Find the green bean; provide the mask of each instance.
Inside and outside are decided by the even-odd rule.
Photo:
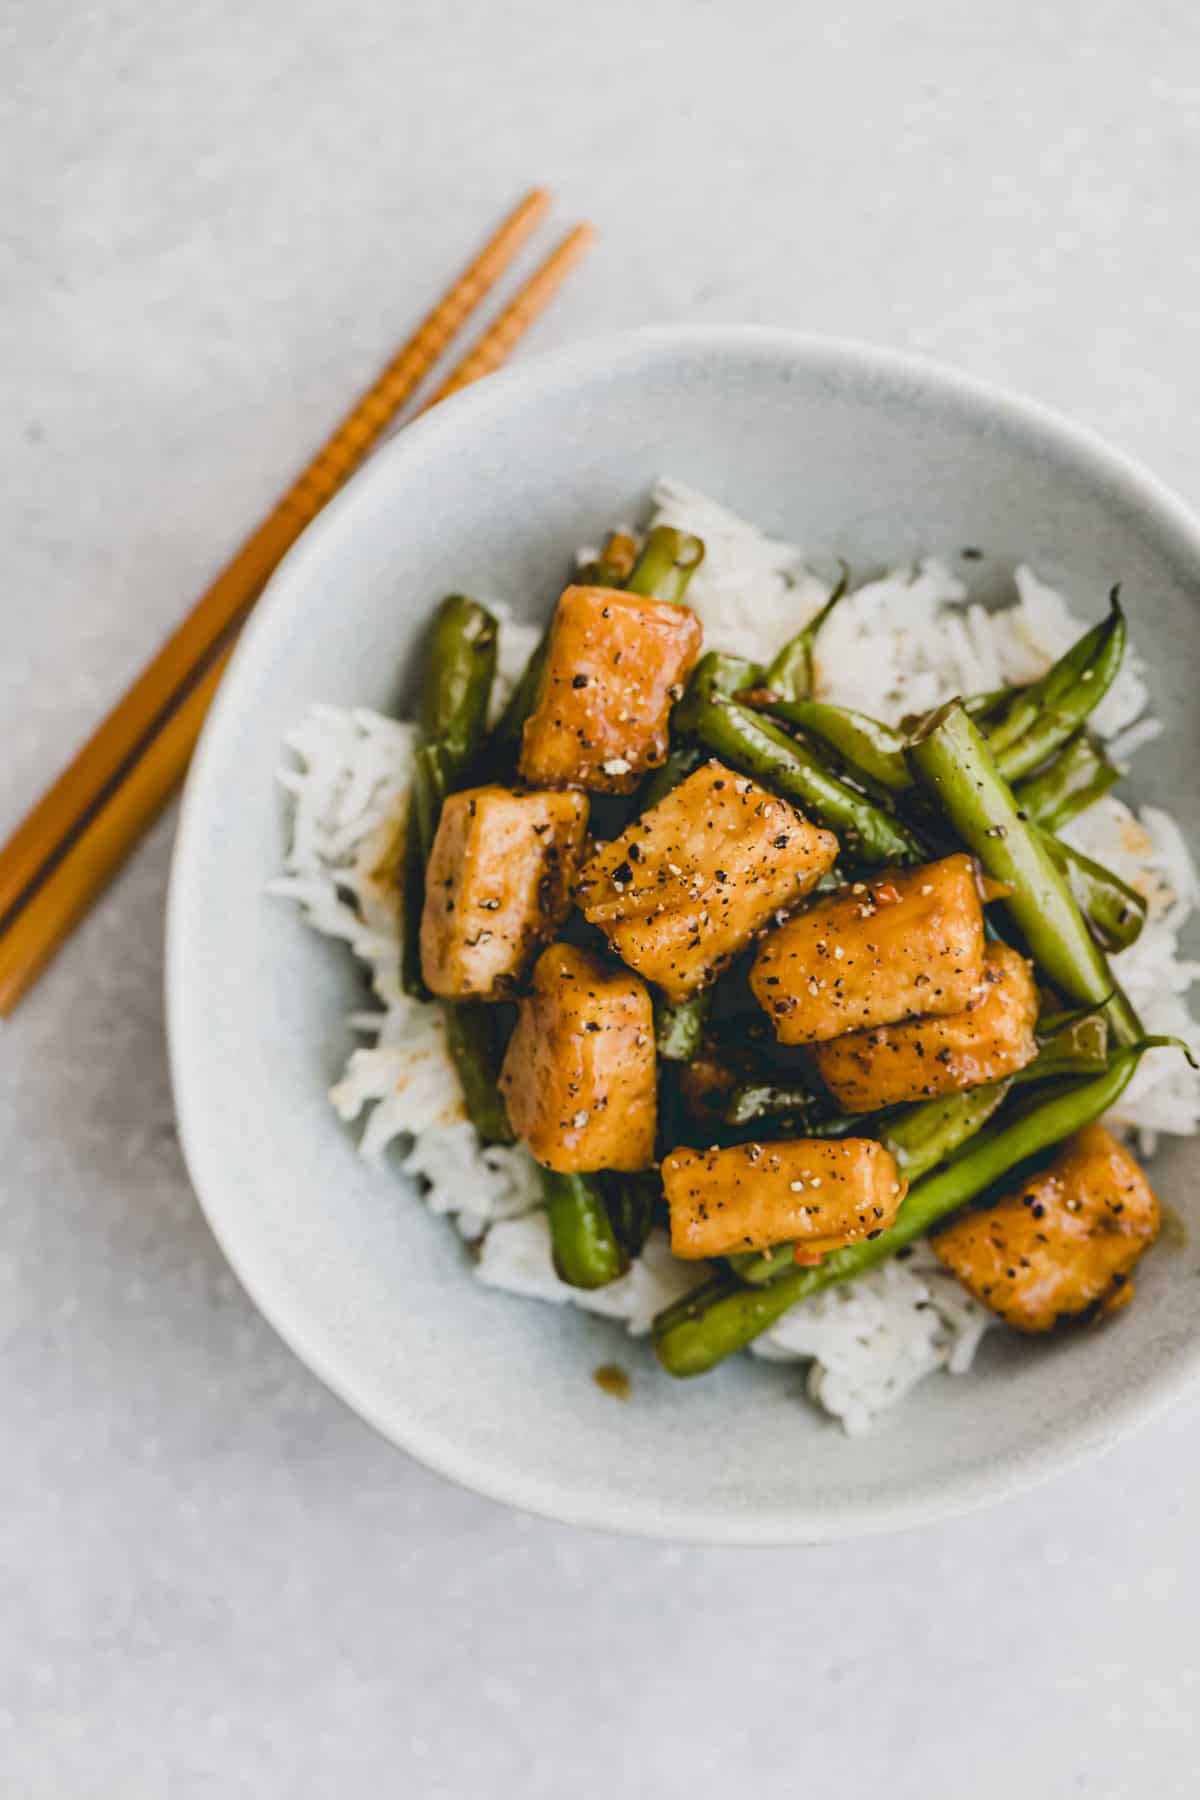
[[[617,1240],[600,1179],[595,1175],[575,1173],[565,1174],[543,1168],[542,1180],[556,1271],[566,1284],[581,1289],[593,1289],[607,1285],[621,1275],[629,1264]]]
[[[1041,840],[1048,854],[1065,879],[1077,903],[1086,916],[1103,950],[1113,955],[1137,941],[1145,922],[1148,910],[1146,898],[1114,873],[1070,845],[1048,833],[1041,833]]]
[[[781,1080],[747,1080],[733,1084],[715,1114],[720,1123],[731,1126],[748,1125],[762,1118],[804,1114],[812,1109],[815,1096],[804,1083],[789,1084]]]
[[[1055,1031],[1047,1035],[1036,1058],[1013,1077],[1016,1083],[1026,1083],[1067,1074],[1095,1073],[1106,1065],[1108,1050],[1108,1027],[1102,1012],[1090,1010],[1070,1018]]]
[[[889,793],[900,794],[911,788],[913,778],[906,759],[904,734],[864,714],[822,702],[762,700],[762,709],[828,744],[847,763],[852,778],[860,775]],[[1108,758],[1101,743],[1085,731],[1079,731],[1045,767],[1013,790],[1021,811],[1048,830],[1057,831],[1115,785],[1120,773]]]
[[[625,585],[629,593],[681,604],[692,577],[703,561],[705,550],[703,540],[671,527],[659,526],[649,531],[641,553]]]
[[[1116,1041],[1128,1044],[1140,1036],[1140,1025],[1127,1000],[1121,995],[1103,954],[1092,937],[1066,881],[1038,831],[1021,818],[1009,787],[998,771],[988,743],[958,701],[939,708],[914,735],[908,752],[917,779],[937,802],[960,839],[977,856],[988,874],[1011,887],[1002,904],[1052,987],[1066,1000],[1082,1005],[1105,1005]]]
[[[768,1330],[794,1305],[840,1281],[861,1275],[926,1234],[931,1227],[999,1182],[1018,1167],[1107,1112],[1127,1086],[1143,1053],[1155,1040],[1147,1040],[1118,1052],[1103,1074],[1089,1081],[1069,1082],[1013,1123],[1001,1119],[981,1133],[960,1157],[912,1186],[893,1224],[878,1235],[832,1252],[817,1267],[796,1267],[766,1285],[733,1287],[729,1275],[718,1276],[656,1319],[656,1354],[666,1370],[679,1378],[703,1373]]]
[[[1097,741],[1085,733],[1076,735],[1043,770],[1016,789],[1017,808],[1041,826],[1046,847],[1060,868],[1103,949],[1113,953],[1136,941],[1146,917],[1146,900],[1113,873],[1050,835],[1101,796],[1120,776]],[[851,776],[898,794],[912,784],[903,750],[903,735],[865,715],[817,702],[768,702],[764,710],[799,725],[835,748],[847,762]],[[943,847],[926,842],[926,854],[937,854]],[[996,699],[995,694],[975,697],[980,702]],[[973,703],[967,700],[963,707],[971,713]]]
[[[840,577],[826,602],[801,630],[780,649],[766,671],[765,684],[782,700],[800,700],[811,696],[815,685],[815,643],[820,630],[849,589],[850,569],[845,563],[839,563]]]
[[[655,806],[694,771],[704,759],[704,751],[694,743],[680,737],[702,700],[717,694],[733,694],[754,683],[761,673],[758,666],[743,659],[709,651],[702,657],[694,670],[684,697],[673,710],[670,723],[674,740],[665,762],[648,776],[638,795],[638,811],[644,812]]]
[[[482,743],[496,660],[497,622],[483,607],[459,594],[444,600],[435,617],[428,666],[417,709],[422,739],[415,755],[403,879],[405,902],[402,977],[407,992],[426,996],[420,969],[420,922],[424,893],[424,875],[444,800],[467,773]],[[469,1119],[485,1142],[511,1142],[513,1136],[498,1088],[492,1012],[481,1002],[442,1003],[448,1048],[457,1073]]]
[[[1042,707],[1055,704],[1074,688],[1098,650],[1107,624],[1107,619],[1081,635],[1036,681],[1010,690],[999,717],[993,721],[989,731],[995,755],[1016,742],[1035,724]]]
[[[694,1058],[700,1047],[711,1004],[712,990],[707,987],[678,1001],[669,1000],[665,995],[656,995],[654,1012],[655,1038],[658,1056],[666,1061],[687,1062]]]
[[[793,1242],[785,1242],[764,1250],[739,1252],[733,1254],[724,1259],[741,1284],[759,1286],[771,1282],[795,1266]]]
[[[403,916],[401,974],[403,990],[416,998],[429,998],[420,967],[419,935],[424,896],[424,874],[444,796],[460,782],[478,752],[484,731],[496,663],[498,625],[493,615],[477,603],[459,594],[445,599],[436,613],[429,644],[428,663],[416,710],[422,741],[417,749],[402,877]]]
[[[820,762],[803,746],[749,708],[722,698],[700,703],[693,728],[696,735],[721,757],[800,806],[844,840],[844,847],[868,863],[905,863],[922,861],[924,851],[919,839],[904,825],[822,766]]]
[[[722,652],[710,651],[701,657],[693,672],[682,700],[674,708],[671,718],[672,733],[692,733],[703,705],[718,698],[731,698],[746,689],[753,689],[761,677],[761,667],[745,659]]]
[[[536,705],[549,652],[550,633],[548,627],[530,656],[522,673],[513,687],[492,734],[492,747],[498,760],[511,760],[519,756],[524,725]]]
[[[1080,730],[1048,765],[1014,787],[1014,796],[1021,811],[1049,831],[1056,832],[1102,797],[1119,780],[1120,772],[1108,757],[1102,744],[1085,730]]]
[[[964,708],[973,718],[986,719],[987,715],[1012,699],[1014,689],[1007,685],[998,688],[978,692],[963,699]]]
[[[482,1140],[489,1143],[513,1142],[513,1134],[497,1084],[498,1066],[495,1050],[492,1009],[481,1001],[443,1003],[447,1043],[461,1086],[468,1117]]]
[[[795,725],[831,748],[848,764],[852,775],[860,773],[889,793],[899,793],[911,788],[913,779],[906,760],[904,734],[862,713],[818,701],[763,699],[762,709],[787,723]]]
[[[402,908],[401,980],[404,991],[415,998],[429,999],[421,971],[420,930],[424,899],[425,872],[447,783],[441,755],[435,746],[421,745],[415,753],[412,780],[410,786],[404,858],[402,869]]]
[[[602,550],[592,562],[581,566],[576,572],[575,584],[622,589],[629,579],[637,559],[637,543],[629,533],[616,531],[609,534]]]
[[[875,1137],[891,1151],[901,1178],[913,1183],[950,1158],[992,1118],[1010,1091],[1011,1081],[1005,1080],[893,1110],[892,1114],[876,1119],[851,1119],[842,1121],[855,1136]],[[793,1247],[789,1242],[762,1253],[742,1253],[728,1260],[741,1280],[755,1286],[772,1279],[793,1265]]]
[[[883,1126],[881,1140],[894,1156],[901,1179],[914,1183],[948,1160],[989,1122],[1010,1092],[1010,1080],[1002,1080],[960,1092],[913,1104]]]
[[[424,740],[439,746],[445,759],[447,778],[453,785],[474,757],[482,740],[496,664],[498,629],[496,618],[478,603],[462,595],[452,595],[443,601],[434,619],[427,671],[418,697],[417,718]]]
[[[609,1195],[608,1210],[618,1242],[630,1258],[640,1255],[651,1227],[662,1193],[660,1178],[652,1172],[621,1175],[616,1178]]]
[[[989,731],[989,738],[1000,773],[1011,783],[1032,772],[1074,734],[1107,692],[1121,667],[1128,634],[1117,588],[1112,589],[1108,618],[1084,634],[1040,680],[1019,692],[1007,713]]]

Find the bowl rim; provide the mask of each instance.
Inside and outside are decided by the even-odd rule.
[[[275,570],[245,626],[202,731],[183,796],[169,872],[164,969],[167,1050],[182,1155],[200,1207],[225,1258],[258,1311],[310,1372],[385,1439],[436,1472],[488,1498],[561,1523],[680,1543],[747,1546],[820,1544],[909,1529],[977,1510],[1032,1488],[1110,1448],[1137,1424],[1155,1417],[1200,1378],[1200,1339],[1114,1396],[1106,1406],[1053,1443],[1038,1445],[1011,1467],[990,1467],[953,1476],[933,1491],[842,1505],[835,1519],[780,1511],[731,1514],[699,1504],[685,1515],[649,1496],[594,1496],[531,1470],[498,1469],[435,1432],[396,1420],[395,1410],[358,1391],[354,1371],[311,1340],[308,1311],[272,1285],[271,1267],[237,1231],[238,1208],[222,1192],[221,1165],[208,1155],[195,1091],[186,1074],[192,1026],[188,920],[190,878],[201,852],[197,823],[217,744],[241,707],[260,637],[285,610],[326,543],[375,492],[390,489],[408,461],[425,456],[443,439],[483,428],[514,392],[536,393],[607,369],[620,357],[703,352],[719,357],[759,356],[911,386],[947,404],[991,416],[1040,439],[1093,479],[1121,492],[1134,511],[1150,516],[1171,553],[1200,572],[1200,518],[1172,487],[1094,432],[1033,399],[916,354],[847,338],[761,325],[703,323],[645,327],[586,339],[492,374],[389,437],[322,510]]]

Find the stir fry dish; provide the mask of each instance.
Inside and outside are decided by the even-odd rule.
[[[817,640],[850,582],[764,667],[709,648],[686,595],[705,552],[698,537],[661,525],[642,541],[616,532],[558,601],[544,635],[499,717],[489,725],[499,625],[481,604],[455,595],[438,609],[419,681],[419,735],[405,855],[404,990],[439,1003],[470,1118],[485,1144],[522,1144],[539,1165],[557,1273],[572,1288],[595,1290],[620,1278],[658,1223],[678,1260],[706,1264],[695,1287],[654,1321],[658,1360],[676,1377],[707,1372],[813,1295],[906,1252],[921,1238],[977,1303],[1025,1334],[1113,1313],[1131,1300],[1137,1263],[1159,1234],[1159,1205],[1131,1151],[1101,1124],[1149,1049],[1179,1040],[1148,1036],[1108,962],[1140,934],[1145,898],[1059,833],[1111,789],[1118,773],[1088,723],[1123,663],[1127,626],[1119,600],[1036,682],[958,697],[898,727],[815,697]]]

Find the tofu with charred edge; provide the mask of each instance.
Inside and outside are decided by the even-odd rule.
[[[860,1114],[901,1103],[953,1093],[1009,1077],[1033,1061],[1039,1051],[1035,1031],[1040,998],[1030,963],[1010,947],[996,942],[986,948],[981,979],[965,1010],[942,1017],[928,1017],[856,1032],[817,1045],[812,1053],[817,1073],[843,1111]]]
[[[977,1300],[1001,1316],[1009,1325],[1026,1332],[1045,1332],[1066,1319],[1119,1308],[1132,1298],[1131,1270],[1159,1235],[1159,1203],[1133,1157],[1103,1126],[1093,1124],[1066,1141],[1050,1166],[999,1202],[963,1214],[932,1237],[932,1249]]]
[[[874,1139],[845,1138],[840,1140],[798,1139],[709,1150],[676,1149],[662,1160],[662,1177],[670,1214],[672,1251],[679,1258],[707,1258],[794,1242],[798,1261],[817,1263],[830,1251],[882,1231],[892,1222],[905,1194],[892,1155]]]
[[[630,972],[607,965],[589,953],[560,942],[543,951],[534,968],[531,994],[521,1001],[518,1021],[505,1054],[499,1082],[513,1130],[538,1162],[558,1172],[631,1171],[648,1168],[654,1158],[657,1074],[651,997],[644,983]]]
[[[696,615],[680,605],[603,588],[569,587],[560,598],[552,624],[546,664],[535,705],[523,728],[519,773],[533,785],[553,788],[575,786],[606,793],[631,793],[648,770],[664,762],[668,746],[668,717],[700,653],[702,630]]]
[[[809,892],[836,859],[838,839],[810,823],[788,803],[715,760],[710,760],[590,858],[579,876],[575,898],[588,920],[600,928],[619,957],[676,1001],[709,983],[781,908],[789,908]]]
[[[422,974],[431,992],[448,999],[480,998],[493,1001],[507,996],[523,981],[537,949],[554,935],[566,914],[587,827],[588,797],[574,792],[517,792],[501,786],[484,786],[449,795],[443,806],[428,865],[420,937]]]
[[[912,1016],[943,1016],[961,1012],[970,1004],[982,975],[984,944],[982,904],[974,859],[960,853],[920,868],[888,870],[831,898],[819,900],[763,940],[751,970],[750,987],[771,1020],[778,1040],[786,1044],[821,1042],[855,1031],[896,1023]]]

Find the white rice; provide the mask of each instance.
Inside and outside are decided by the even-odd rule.
[[[626,1277],[594,1293],[569,1288],[554,1274],[537,1167],[521,1147],[483,1147],[467,1121],[438,1009],[405,997],[399,985],[400,902],[397,875],[404,837],[415,728],[361,709],[316,708],[285,740],[289,758],[280,778],[292,802],[290,848],[274,892],[297,903],[314,930],[344,940],[369,977],[373,1005],[350,1020],[363,1037],[330,1097],[346,1122],[362,1121],[359,1150],[376,1163],[394,1146],[403,1171],[420,1178],[430,1210],[450,1216],[476,1251],[475,1274],[483,1284],[525,1297],[578,1305],[645,1334],[656,1312],[703,1279],[704,1265],[677,1262],[657,1230]],[[820,634],[819,695],[895,722],[959,694],[1037,678],[1084,627],[1064,598],[1025,567],[1016,570],[1013,604],[996,612],[968,602],[964,582],[939,561],[927,559],[872,581],[846,597]],[[753,1346],[761,1357],[807,1362],[809,1396],[854,1435],[936,1370],[965,1374],[991,1320],[925,1248],[913,1254],[830,1290],[796,1309]],[[1200,897],[1196,867],[1175,822],[1157,806],[1134,811],[1109,796],[1068,827],[1064,835],[1146,894],[1150,916],[1138,942],[1114,961],[1120,979],[1150,1032],[1194,1038],[1197,1027],[1185,997],[1200,968],[1180,955],[1179,934]],[[799,547],[771,539],[712,500],[666,480],[655,489],[655,522],[676,524],[705,538],[707,556],[688,593],[704,625],[706,645],[764,661],[828,598],[830,582],[806,567]],[[1112,1117],[1152,1150],[1158,1133],[1188,1135],[1200,1128],[1200,1079],[1176,1053],[1149,1053]],[[1123,764],[1162,729],[1143,713],[1148,699],[1141,664],[1133,653],[1092,720]],[[501,617],[499,707],[538,637],[536,628],[514,622],[504,601],[488,598]]]

